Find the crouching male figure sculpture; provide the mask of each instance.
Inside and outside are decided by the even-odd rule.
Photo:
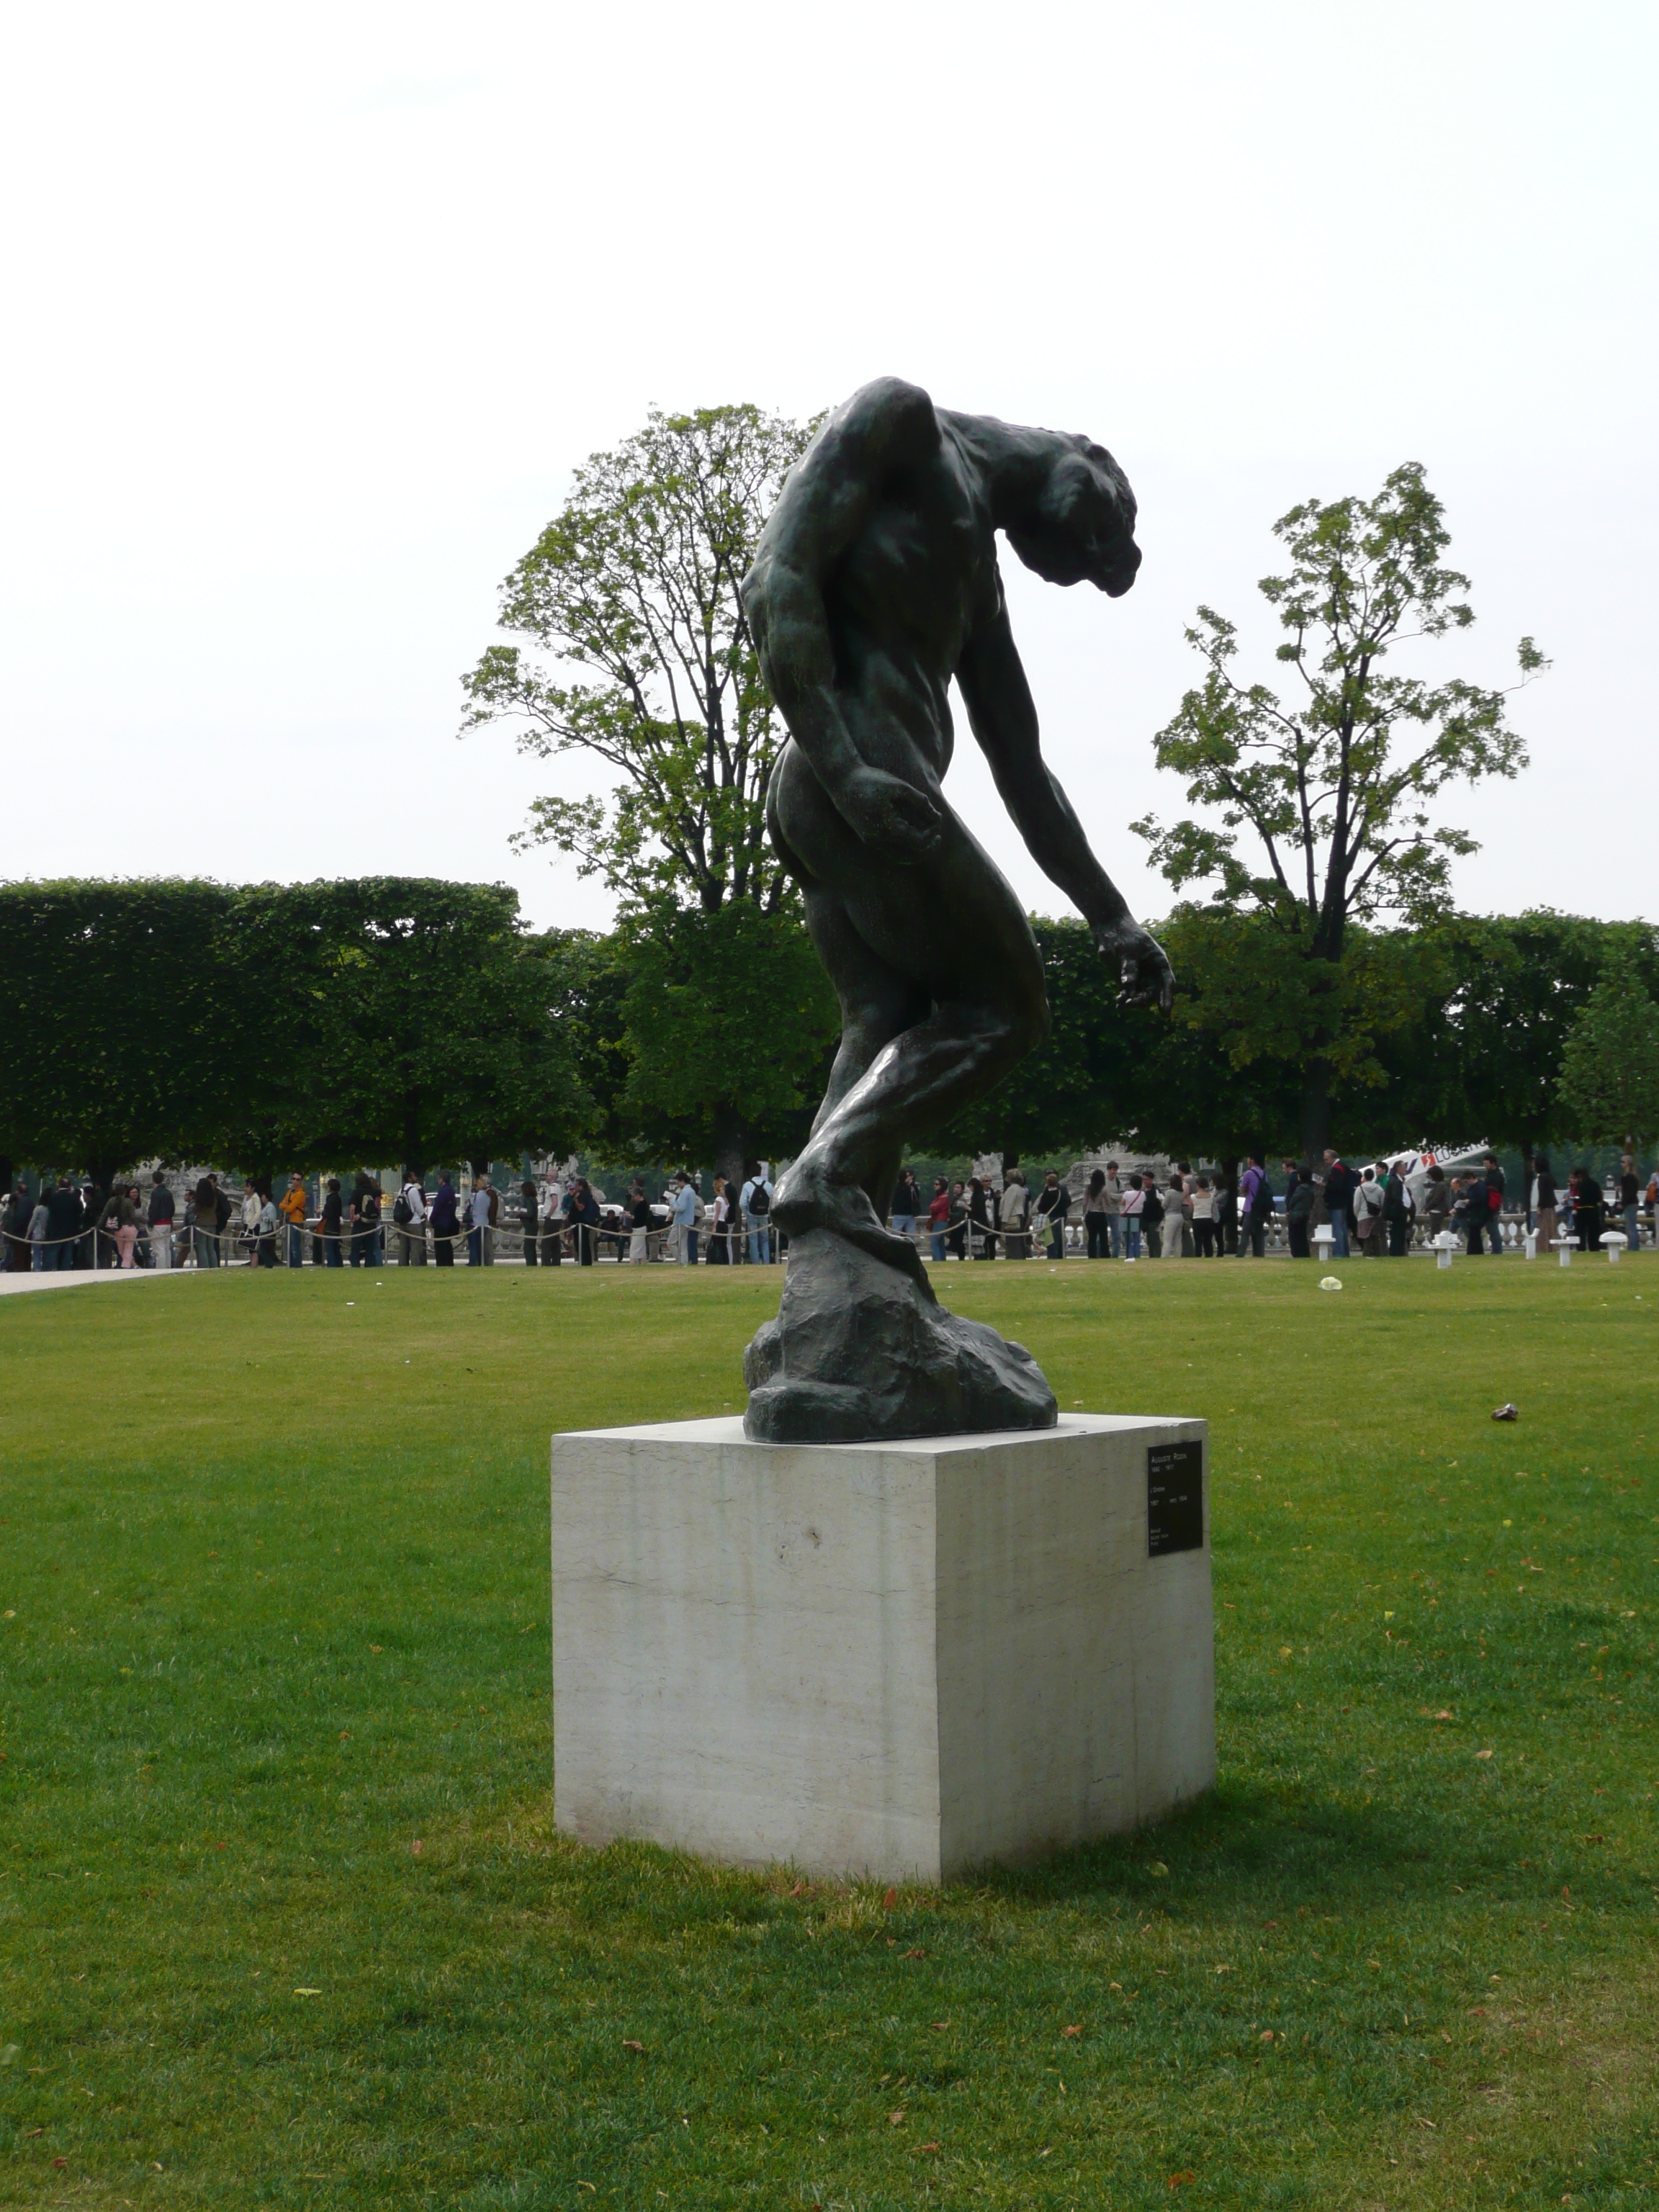
[[[941,410],[921,388],[889,378],[865,386],[833,415],[787,483],[742,589],[763,668],[791,732],[768,790],[768,830],[782,862],[801,884],[811,934],[841,999],[842,1040],[809,1142],[777,1189],[773,1218],[790,1238],[790,1267],[779,1317],[761,1328],[745,1353],[749,1435],[769,1441],[824,1442],[1052,1426],[1054,1395],[1024,1348],[939,1308],[916,1248],[885,1229],[879,1211],[896,1179],[906,1140],[935,1129],[997,1083],[1046,1033],[1048,1018],[1039,950],[1011,886],[942,796],[954,740],[947,690],[954,677],[1004,802],[1034,859],[1085,916],[1126,1004],[1171,1003],[1172,971],[1091,854],[1075,813],[1041,756],[1036,715],[1009,625],[994,544],[1001,529],[1024,564],[1050,581],[1125,593],[1139,567],[1132,491],[1109,453],[1084,438]]]

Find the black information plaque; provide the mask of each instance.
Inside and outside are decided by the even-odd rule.
[[[1202,1547],[1204,1522],[1201,1444],[1197,1442],[1183,1442],[1147,1449],[1147,1516],[1149,1557]]]

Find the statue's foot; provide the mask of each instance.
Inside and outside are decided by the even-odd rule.
[[[780,1182],[773,1203],[772,1219],[792,1239],[812,1230],[825,1230],[898,1270],[916,1285],[931,1301],[935,1297],[920,1250],[909,1239],[890,1231],[884,1224],[861,1186],[832,1181],[808,1152],[794,1162]]]

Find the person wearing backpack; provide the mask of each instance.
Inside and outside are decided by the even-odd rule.
[[[401,1232],[401,1256],[404,1266],[426,1264],[426,1206],[422,1180],[412,1171],[409,1171],[393,1207],[393,1221]]]
[[[1264,1258],[1266,1228],[1273,1211],[1273,1194],[1261,1155],[1252,1155],[1238,1186],[1241,1207],[1237,1246],[1238,1256],[1244,1256],[1247,1242],[1250,1255],[1257,1259]]]
[[[773,1192],[762,1163],[752,1162],[740,1194],[740,1205],[744,1218],[748,1241],[748,1255],[751,1262],[770,1264],[772,1255],[770,1216]]]

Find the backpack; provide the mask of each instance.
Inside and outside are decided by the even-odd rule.
[[[1503,1194],[1497,1186],[1488,1184],[1488,1207],[1491,1212],[1497,1212],[1500,1210],[1503,1203]]]
[[[406,1196],[400,1191],[394,1202],[392,1212],[393,1222],[399,1226],[406,1226],[412,1219],[412,1210]]]
[[[769,1191],[763,1182],[757,1181],[750,1188],[747,1208],[751,1216],[763,1216],[769,1213],[770,1199]]]

